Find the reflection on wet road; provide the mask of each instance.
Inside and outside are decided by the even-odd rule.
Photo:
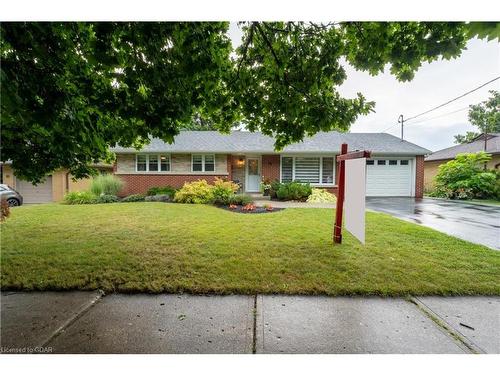
[[[372,210],[379,211],[426,226],[468,241],[484,245],[500,251],[500,207],[487,206],[425,198],[423,199],[387,197],[368,197],[366,204],[367,208]]]

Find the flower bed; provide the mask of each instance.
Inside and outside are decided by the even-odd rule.
[[[223,206],[221,205],[216,207],[222,208],[222,209],[234,212],[248,214],[257,214],[270,213],[284,210],[286,208],[276,208],[269,205],[267,205],[263,207],[258,207],[252,204],[244,205],[234,205],[232,204],[228,206]]]

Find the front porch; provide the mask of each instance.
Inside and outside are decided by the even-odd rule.
[[[262,180],[269,180],[271,181],[280,179],[280,155],[246,154],[238,154],[236,155],[230,155],[230,162],[228,165],[228,173],[230,179],[241,186],[240,191],[242,193],[256,194],[260,192],[260,184]]]

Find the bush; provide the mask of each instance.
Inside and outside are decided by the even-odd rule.
[[[276,193],[277,199],[285,201],[291,200],[304,201],[311,195],[312,191],[310,184],[306,184],[297,182],[291,182],[287,183],[282,183]]]
[[[173,197],[176,191],[176,189],[170,186],[165,186],[161,187],[152,187],[147,191],[147,195],[149,196],[160,195],[168,195],[172,197]]]
[[[102,204],[105,203],[114,203],[119,202],[119,198],[117,196],[108,194],[103,194],[99,196],[97,196],[94,203]]]
[[[336,196],[323,189],[312,188],[312,194],[307,198],[307,202],[312,203],[335,203],[336,201]]]
[[[171,201],[171,197],[170,195],[162,194],[157,194],[159,195],[146,196],[144,200],[147,202],[169,202]]]
[[[132,194],[122,199],[121,202],[141,202],[145,201],[145,196],[142,194]]]
[[[281,186],[282,185],[278,180],[274,180],[274,181],[270,183],[270,194],[269,194],[271,199],[276,199],[277,197],[277,192]]]
[[[174,197],[174,201],[180,203],[188,203],[201,204],[208,203],[212,202],[213,198],[212,193],[214,186],[208,184],[206,180],[200,180],[189,183],[185,183],[183,187],[176,192]]]
[[[230,199],[229,204],[236,205],[240,205],[245,206],[245,205],[253,203],[253,200],[251,196],[244,194],[234,194]]]
[[[0,208],[0,222],[2,222],[6,220],[6,218],[10,216],[10,207],[6,199],[1,199]]]
[[[472,154],[458,154],[455,159],[441,165],[435,178],[435,191],[430,195],[440,197],[444,197],[449,199],[498,198],[499,188],[500,180],[499,182],[500,175],[494,171],[484,169],[484,164],[491,159],[491,155],[484,152],[479,152]]]
[[[104,195],[102,194],[109,195],[117,195],[124,185],[123,181],[119,178],[111,174],[104,174],[106,175],[101,175],[94,177],[91,183],[90,188],[90,192],[97,196]]]
[[[64,197],[64,203],[72,205],[87,204],[91,204],[96,203],[96,196],[90,192],[86,191],[81,191],[83,192],[71,192],[67,193]]]
[[[236,191],[239,189],[239,185],[231,181],[225,181],[221,179],[216,178],[212,192],[212,203],[219,205],[229,205],[232,197],[234,196]]]

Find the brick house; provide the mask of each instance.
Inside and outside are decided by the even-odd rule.
[[[258,192],[261,180],[297,181],[308,182],[312,185],[335,192],[337,169],[336,157],[343,142],[348,143],[350,150],[372,150],[372,159],[367,160],[367,196],[397,196],[422,197],[424,177],[424,156],[431,152],[421,147],[385,133],[354,133],[322,132],[286,147],[281,153],[274,150],[274,139],[257,132],[234,131],[229,134],[223,134],[212,131],[182,131],[171,145],[155,138],[141,150],[130,148],[116,147],[112,149],[116,155],[116,162],[112,171],[126,183],[121,196],[137,193],[144,193],[151,187],[168,185],[179,188],[186,182],[202,179],[213,182],[216,177],[232,180],[239,183],[243,192]]]

